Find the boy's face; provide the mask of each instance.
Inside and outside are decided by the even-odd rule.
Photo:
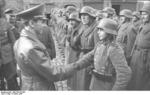
[[[98,35],[100,40],[104,40],[106,38],[107,34],[104,30],[105,29],[99,28],[98,31]]]

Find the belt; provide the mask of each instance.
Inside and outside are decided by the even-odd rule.
[[[97,79],[108,82],[113,82],[113,77],[111,76],[102,75],[94,71],[92,71],[92,73]]]
[[[136,47],[135,50],[140,51],[147,51],[145,52],[150,51],[150,48],[144,48]]]
[[[83,53],[87,53],[91,51],[93,49],[82,49],[81,50]]]

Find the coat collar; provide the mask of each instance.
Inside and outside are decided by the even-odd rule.
[[[38,40],[37,35],[34,29],[28,26],[26,26],[21,33],[21,36],[23,36],[33,40],[37,40],[37,38]]]

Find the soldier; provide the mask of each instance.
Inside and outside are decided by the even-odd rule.
[[[34,19],[34,16],[41,15],[44,9],[44,5],[39,5],[21,12],[17,14],[17,16],[22,18],[27,21],[26,22],[25,25],[26,25],[24,29],[22,30],[20,38],[17,40],[14,46],[15,57],[19,66],[21,70],[22,84],[22,90],[55,90],[54,83],[54,82],[63,80],[72,75],[74,70],[73,67],[74,64],[72,64],[57,66],[51,63],[51,59],[49,54],[44,45],[41,41],[38,40],[37,33],[36,28],[37,30],[38,26]]]
[[[7,22],[6,16],[3,14],[4,12],[2,8],[0,8],[1,12],[0,15],[1,13],[0,20],[0,58],[1,62],[0,65],[1,63],[0,71],[1,69],[0,74],[1,72],[0,76],[3,82],[3,80],[6,80],[6,87],[2,87],[2,90],[17,90],[19,89],[16,77],[17,75],[16,66],[14,58],[13,49],[13,45],[15,41],[15,37],[13,32],[12,31],[12,26],[11,24]]]
[[[52,35],[52,29],[48,27],[46,23],[44,22],[48,20],[45,16],[39,15],[40,16],[35,16],[34,19],[35,21],[39,26],[40,27],[35,30],[39,31],[41,32],[37,32],[40,34],[37,35],[39,39],[45,46],[46,47],[49,54],[51,58],[52,59],[56,57],[56,54],[54,41]]]
[[[79,41],[80,41],[78,36],[80,27],[81,27],[81,20],[79,18],[79,13],[77,12],[73,12],[75,13],[70,14],[70,16],[68,20],[71,26],[68,30],[69,30],[69,32],[67,36],[67,39],[68,43],[66,47],[68,52],[67,52],[66,56],[67,55],[65,59],[66,59],[66,64],[69,64],[74,62],[78,60],[79,58],[80,51],[79,44],[80,46]],[[68,85],[71,89],[72,90],[77,90],[77,85],[76,87],[77,81],[76,77],[77,77],[75,73],[74,76],[70,79],[68,81]]]
[[[139,28],[139,33],[136,38],[134,51],[133,52],[131,62],[131,68],[133,72],[132,77],[132,79],[130,83],[130,89],[133,90],[150,90],[150,75],[149,77],[150,73],[150,2],[148,2],[144,4],[142,9],[141,10],[141,15],[143,24],[142,25],[140,29]]]
[[[98,43],[94,50],[85,55],[75,63],[76,68],[79,70],[88,66],[91,64],[93,64],[93,58],[94,60],[94,69],[92,73],[92,78],[90,88],[90,90],[126,90],[126,87],[131,77],[131,70],[129,66],[128,66],[122,49],[119,44],[115,42],[115,37],[113,37],[117,35],[117,24],[116,22],[112,20],[107,18],[108,19],[102,19],[98,25],[97,27],[99,30],[98,32],[101,42]]]
[[[142,22],[141,21],[141,17],[140,12],[135,11],[135,13],[134,11],[132,15],[133,15],[132,23],[136,31],[138,32]]]
[[[14,14],[14,10],[10,9],[6,9],[8,10],[5,10],[5,14],[8,24],[9,22],[12,26],[12,30],[14,34],[16,39],[18,39],[20,35],[20,26],[19,28],[20,23],[16,21],[16,16]]]
[[[80,48],[81,52],[80,57],[81,57],[92,50],[93,50],[95,45],[94,40],[94,35],[97,24],[96,17],[96,13],[95,9],[92,9],[94,8],[87,6],[85,6],[81,9],[80,14],[81,21],[83,25],[82,24],[80,31],[79,29],[80,43],[81,43]],[[87,70],[87,68],[82,70],[83,71],[78,72],[77,76],[78,80],[78,89],[81,90],[89,90],[89,87],[91,79],[90,70],[89,68],[92,68],[90,67],[89,66]]]
[[[116,39],[118,43],[120,43],[124,51],[125,55],[127,59],[127,61],[130,61],[130,54],[135,40],[136,34],[135,36],[136,32],[134,29],[133,29],[131,21],[133,16],[132,15],[132,11],[127,9],[125,9],[121,11],[120,14],[120,27],[119,27],[117,39]]]

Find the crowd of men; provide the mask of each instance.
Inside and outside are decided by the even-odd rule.
[[[119,15],[117,15],[114,8],[108,7],[101,10],[95,9],[89,6],[84,6],[80,9],[76,6],[72,4],[66,5],[63,9],[59,8],[55,8],[50,10],[50,14],[44,14],[44,5],[42,4],[15,14],[14,14],[12,9],[8,9],[3,12],[1,6],[0,25],[0,89],[3,90],[56,90],[54,83],[58,81],[67,80],[68,89],[77,91],[82,90],[98,90],[96,91],[105,90],[150,90],[150,32],[150,2],[144,4],[142,9],[138,11],[132,11],[128,9],[124,9],[120,11]],[[55,38],[64,50],[65,57],[65,61],[64,65],[56,65],[51,62],[56,56],[55,45],[53,38]],[[17,80],[19,77],[19,81]]]

